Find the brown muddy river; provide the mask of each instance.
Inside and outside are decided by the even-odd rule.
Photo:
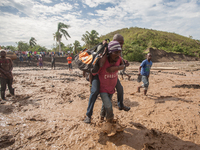
[[[198,88],[200,84],[200,72],[198,62],[193,62],[192,67],[184,68],[186,63],[180,62],[166,64],[154,63],[154,67],[177,67],[177,70],[152,70],[149,89],[147,96],[143,96],[143,92],[141,88],[141,93],[136,92],[139,83],[136,82],[137,76],[136,76],[138,64],[132,65],[127,68],[127,73],[131,74],[131,81],[127,80],[126,76],[124,80],[120,80],[124,88],[124,104],[132,108],[129,112],[118,110],[116,92],[113,96],[113,107],[115,118],[118,119],[118,123],[126,129],[109,137],[102,129],[104,123],[100,123],[99,119],[102,102],[99,96],[94,107],[94,111],[91,124],[84,124],[84,120],[90,94],[89,87],[89,82],[82,76],[82,72],[75,68],[71,73],[66,69],[57,68],[57,70],[52,70],[46,67],[41,69],[30,67],[15,67],[13,71],[14,77],[13,87],[15,88],[15,96],[11,96],[6,90],[6,101],[0,100],[0,149],[78,149],[126,150],[159,150],[177,149],[184,150],[200,150],[200,88]]]

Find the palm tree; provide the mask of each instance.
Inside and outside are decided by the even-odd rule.
[[[70,26],[71,25],[67,25],[63,23],[59,22],[58,25],[57,33],[56,31],[54,35],[53,33],[54,37],[55,40],[56,38],[56,40],[59,44],[59,51],[61,51],[60,41],[61,42],[62,35],[64,35],[67,41],[67,37],[71,38],[70,37],[70,36],[66,30],[64,29],[68,29]]]
[[[31,37],[30,41],[29,39],[29,44],[31,48],[36,45],[36,39],[33,37]]]
[[[81,36],[83,36],[81,40],[85,42],[85,44],[89,47],[87,48],[92,48],[89,46],[93,46],[99,43],[98,42],[99,36],[98,38],[99,33],[97,31],[93,30],[89,33],[87,30],[86,33]]]
[[[75,40],[74,44],[73,42],[74,48],[74,52],[77,54],[78,53],[77,48],[81,46],[79,41]]]

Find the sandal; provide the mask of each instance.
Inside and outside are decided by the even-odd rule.
[[[119,110],[129,111],[130,109],[130,107],[124,106],[123,107],[119,107]]]

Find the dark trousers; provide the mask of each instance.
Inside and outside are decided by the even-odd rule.
[[[8,85],[8,87],[10,94],[14,95],[14,89],[12,87],[13,79],[9,79],[1,78],[1,98],[4,99],[5,99],[5,95],[6,85]]]
[[[87,111],[86,115],[87,115],[90,119],[93,113],[93,108],[96,101],[97,97],[99,93],[100,87],[100,82],[98,76],[98,75],[94,76],[93,77],[91,91],[91,93],[89,99]],[[117,93],[118,103],[118,107],[122,108],[124,107],[123,100],[123,87],[120,82],[118,78],[118,80],[117,83],[115,89],[116,87]]]
[[[55,62],[52,62],[51,64],[51,68],[53,68],[54,67],[55,69]]]

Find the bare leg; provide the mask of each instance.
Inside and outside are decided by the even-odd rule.
[[[144,90],[144,94],[146,97],[147,91],[147,90]]]
[[[137,92],[140,93],[140,88],[142,88],[142,86],[140,86],[137,88]]]

